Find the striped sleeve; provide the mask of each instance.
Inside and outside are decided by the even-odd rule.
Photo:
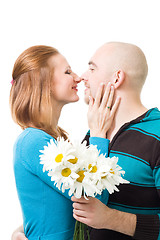
[[[134,237],[134,239],[141,240],[139,239],[152,240],[160,240],[160,214],[154,215],[147,215],[137,214],[137,222],[136,229]],[[155,157],[155,166],[153,170],[153,174],[155,181],[155,186],[157,190],[160,199],[160,142],[158,142],[158,147],[156,148]]]

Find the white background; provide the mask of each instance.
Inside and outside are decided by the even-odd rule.
[[[0,123],[1,131],[0,154],[1,158],[0,173],[0,221],[0,239],[9,240],[13,230],[22,223],[22,219],[20,207],[16,191],[12,167],[12,152],[13,144],[17,136],[21,131],[19,127],[14,124],[11,118],[8,101],[12,77],[12,70],[14,62],[20,53],[30,46],[40,44],[55,46],[67,59],[75,72],[79,74],[86,70],[88,61],[93,54],[97,47],[108,41],[120,41],[133,43],[139,46],[144,52],[147,58],[149,67],[149,72],[146,84],[142,93],[142,100],[145,106],[149,108],[156,106],[160,108],[160,101],[159,97],[160,91],[160,78],[159,74],[160,66],[160,32],[159,34],[160,27],[159,0],[100,0],[96,1],[92,0],[44,0],[30,0],[26,1],[22,0],[6,0],[0,2],[0,104]],[[79,95],[81,99],[78,103],[70,104],[64,108],[60,121],[60,125],[69,132],[72,138],[82,138],[87,130],[87,121],[86,117],[87,107],[83,101],[83,84],[80,85]]]

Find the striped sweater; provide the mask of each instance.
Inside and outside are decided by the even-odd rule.
[[[104,229],[100,230],[91,228],[90,235],[91,240],[106,240],[104,239],[113,240],[125,240],[129,239],[146,240],[160,240],[160,111],[156,108],[152,108],[141,116],[130,122],[123,125],[116,134],[109,145],[109,157],[116,156],[119,158],[118,164],[126,171],[124,178],[131,182],[128,184],[119,185],[119,192],[116,192],[109,196],[109,200],[108,207],[122,211],[132,213],[137,215],[137,222],[135,235],[132,237],[113,231]],[[89,141],[89,131],[84,139]]]

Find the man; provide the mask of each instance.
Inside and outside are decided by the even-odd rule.
[[[109,239],[114,240],[137,239],[141,240],[145,239],[149,240],[160,239],[160,222],[159,218],[160,214],[160,113],[157,108],[147,110],[141,102],[140,97],[141,91],[147,75],[148,69],[146,59],[143,53],[138,47],[131,44],[121,43],[107,43],[98,49],[89,62],[89,70],[82,76],[85,80],[87,86],[90,90],[93,98],[95,97],[96,91],[101,81],[106,83],[109,81],[113,84],[116,90],[115,96],[120,96],[121,100],[120,105],[117,111],[111,127],[107,133],[107,137],[110,141],[109,152],[109,157],[116,156],[120,159],[118,163],[125,171],[125,178],[131,183],[118,186],[120,191],[110,195],[107,207],[94,197],[89,200],[72,198],[74,207],[73,214],[76,220],[80,221],[92,227],[90,231],[90,239],[93,240]],[[90,138],[88,133],[86,139]]]
[[[73,197],[73,216],[78,220],[83,222],[92,227],[90,230],[90,239],[95,240],[108,239],[113,240],[137,239],[141,240],[145,239],[152,240],[160,238],[159,229],[160,195],[160,113],[157,108],[148,110],[142,104],[140,98],[141,91],[147,75],[148,69],[146,59],[142,51],[137,47],[131,44],[121,43],[107,43],[97,50],[89,62],[89,69],[82,77],[85,82],[86,87],[85,101],[90,93],[94,99],[100,82],[111,82],[116,90],[115,97],[120,96],[121,101],[112,125],[107,134],[107,138],[110,140],[109,157],[116,156],[120,159],[118,163],[126,172],[125,177],[131,183],[118,186],[120,191],[110,195],[108,206],[103,205],[99,200],[92,198],[88,201],[83,199],[78,200]],[[89,132],[85,138],[89,140]]]

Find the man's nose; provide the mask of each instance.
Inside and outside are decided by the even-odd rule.
[[[87,82],[88,80],[87,76],[87,72],[86,72],[82,74],[81,77],[81,81]]]

